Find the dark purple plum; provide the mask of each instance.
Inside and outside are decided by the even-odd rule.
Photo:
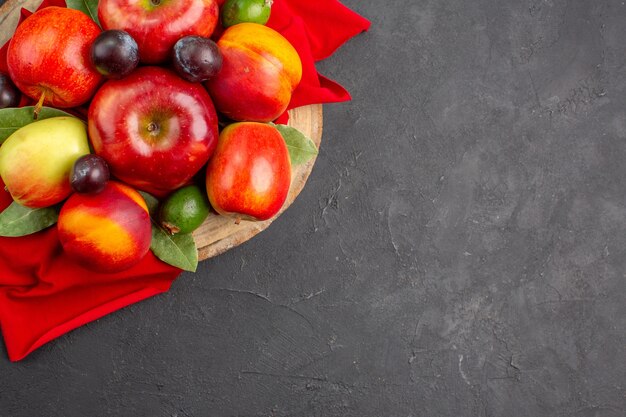
[[[21,94],[8,75],[2,74],[0,72],[0,109],[5,108],[12,107],[16,107],[19,103]]]
[[[110,177],[108,165],[102,157],[94,154],[87,154],[77,159],[74,164],[70,178],[70,183],[73,190],[79,193],[97,193],[103,190]]]
[[[94,41],[91,47],[91,60],[97,71],[107,78],[114,79],[120,79],[131,73],[137,66],[139,62],[139,56],[138,45],[131,35],[124,31],[120,30],[105,30]]]
[[[190,82],[202,82],[211,78],[217,74],[222,66],[222,56],[216,43],[211,40],[211,39],[199,36],[187,36],[180,39],[173,47],[173,66],[180,77]]]

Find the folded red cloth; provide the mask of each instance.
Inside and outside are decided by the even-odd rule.
[[[33,235],[17,238],[0,238],[0,325],[10,361],[18,361],[42,345],[69,331],[123,307],[167,290],[181,271],[160,261],[150,253],[135,267],[118,274],[98,274],[84,269],[66,256],[60,246],[55,226]],[[280,32],[297,48],[303,63],[303,79],[293,96],[290,108],[316,103],[338,102],[351,99],[349,94],[338,84],[318,74],[313,63],[329,56],[348,39],[369,28],[369,22],[335,0],[275,0],[269,25]],[[11,198],[0,182],[0,211],[11,203]],[[6,44],[0,51],[0,71],[6,72]],[[64,0],[44,0],[40,8],[50,6],[65,6]],[[20,22],[32,13],[23,9]]]

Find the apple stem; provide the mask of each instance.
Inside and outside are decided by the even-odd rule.
[[[235,218],[235,224],[238,225],[240,224],[242,219],[241,220],[241,216],[240,218],[239,216]]]
[[[38,120],[39,114],[43,106],[46,94],[46,90],[44,89],[43,89],[40,97],[36,105],[35,104],[34,112],[33,117],[34,115],[34,120]]]

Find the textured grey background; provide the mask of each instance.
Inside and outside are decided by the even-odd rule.
[[[0,416],[157,416],[310,417],[525,416],[620,417],[626,415],[626,164],[626,7],[622,0],[345,0],[346,4],[372,20],[372,31],[357,38],[319,66],[321,72],[343,83],[354,94],[352,103],[325,106],[325,130],[322,151],[307,186],[294,205],[268,231],[224,255],[201,264],[198,274],[183,274],[170,292],[115,313],[50,343],[20,363],[12,364],[0,350]]]

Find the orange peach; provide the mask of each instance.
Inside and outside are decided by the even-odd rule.
[[[61,243],[65,251],[87,268],[99,272],[117,272],[131,267],[143,259],[150,247],[151,237],[151,222],[146,204],[142,196],[132,188],[119,182],[109,181],[102,192],[95,194],[74,194],[66,201],[61,210],[58,221],[58,232]]]
[[[217,42],[223,57],[223,65],[219,73],[205,84],[219,112],[234,120],[245,121],[268,122],[274,120],[286,110],[291,98],[292,93],[300,82],[302,75],[302,65],[297,51],[280,33],[263,25],[252,23],[241,23],[228,28]]]

